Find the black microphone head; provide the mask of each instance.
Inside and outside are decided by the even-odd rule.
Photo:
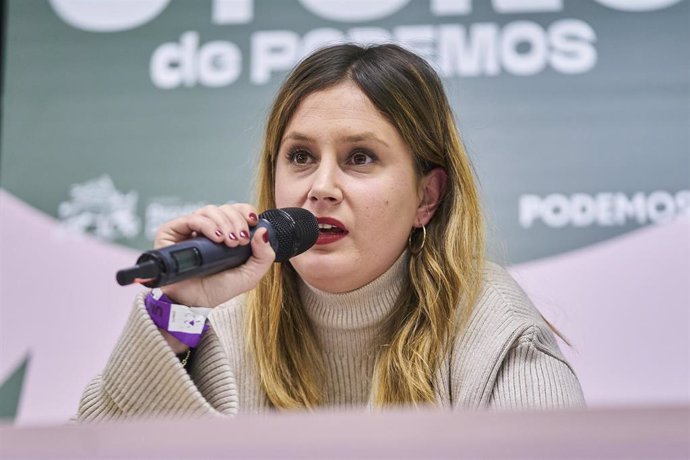
[[[261,213],[259,217],[268,220],[273,228],[278,243],[278,247],[274,249],[276,253],[276,262],[283,262],[305,251],[315,244],[319,233],[318,223],[315,216],[307,210],[302,208],[282,208],[268,210]]]

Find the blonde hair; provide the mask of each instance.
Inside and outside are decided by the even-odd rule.
[[[471,165],[460,139],[451,109],[438,76],[422,58],[398,46],[389,44],[365,48],[347,43],[319,50],[301,62],[282,85],[270,112],[258,170],[257,203],[260,210],[275,207],[274,172],[276,157],[285,128],[301,101],[309,94],[332,87],[345,81],[353,81],[379,110],[397,129],[411,150],[419,177],[437,167],[444,168],[448,177],[445,193],[435,214],[426,227],[426,240],[420,252],[411,256],[403,288],[386,323],[386,341],[379,351],[372,386],[374,404],[379,406],[434,403],[434,376],[453,338],[467,322],[481,286],[484,251],[484,234],[478,194]],[[272,405],[278,408],[313,408],[321,404],[323,369],[319,347],[309,319],[300,302],[296,273],[289,263],[275,264],[248,297],[248,339],[257,365],[262,387]],[[419,235],[416,231],[412,236],[413,244],[418,244]]]

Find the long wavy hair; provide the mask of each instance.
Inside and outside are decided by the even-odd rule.
[[[435,374],[454,337],[466,324],[481,287],[484,252],[484,232],[477,188],[471,165],[460,138],[451,109],[438,76],[426,61],[401,47],[390,44],[367,47],[345,44],[318,50],[299,63],[280,88],[269,115],[257,178],[257,204],[260,210],[275,207],[275,164],[285,128],[302,100],[309,95],[347,81],[353,81],[398,131],[411,150],[419,178],[435,167],[444,168],[448,178],[446,188],[435,214],[426,227],[426,238],[422,250],[411,255],[402,290],[386,322],[384,343],[379,350],[372,385],[373,402],[377,406],[435,403],[434,380]],[[248,296],[247,335],[257,365],[262,387],[274,407],[284,409],[317,407],[322,403],[323,385],[323,365],[318,342],[298,295],[298,276],[289,263],[275,265]],[[421,244],[419,232],[413,232],[411,242],[417,247]]]

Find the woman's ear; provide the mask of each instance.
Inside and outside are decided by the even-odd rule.
[[[418,207],[415,222],[415,226],[420,227],[428,224],[436,211],[445,193],[447,182],[447,172],[442,168],[438,167],[433,169],[423,176],[420,182],[420,196],[421,200]]]

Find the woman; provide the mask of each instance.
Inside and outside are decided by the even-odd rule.
[[[440,79],[423,59],[393,44],[364,48],[353,45],[339,45],[318,51],[301,62],[283,84],[270,113],[259,169],[257,208],[242,204],[207,207],[162,226],[156,238],[156,247],[174,244],[197,233],[230,246],[251,244],[253,255],[243,266],[199,280],[190,280],[163,288],[163,293],[177,304],[213,308],[200,344],[189,363],[189,347],[153,324],[146,309],[147,300],[140,296],[105,371],[86,388],[77,417],[83,421],[135,415],[231,414],[293,408],[416,405],[465,408],[544,408],[577,407],[585,404],[577,378],[560,353],[551,330],[512,279],[500,268],[484,261],[484,243],[478,196],[469,160],[463,148]],[[285,264],[272,264],[273,252],[260,229],[249,242],[249,228],[257,222],[257,209],[303,206],[317,216],[321,228],[316,246]]]

